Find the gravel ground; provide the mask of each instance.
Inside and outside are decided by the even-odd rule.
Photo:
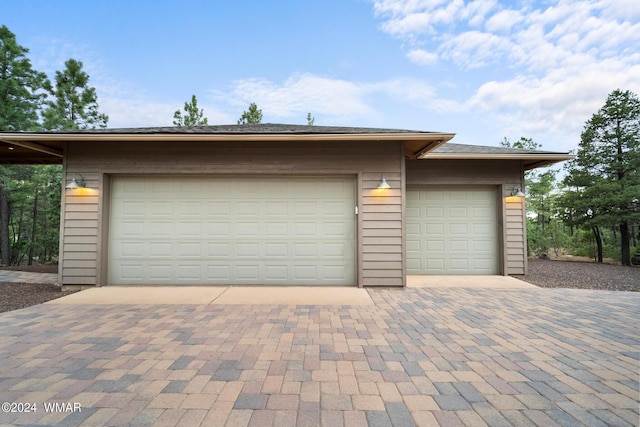
[[[553,287],[618,291],[640,291],[640,267],[631,267],[583,262],[551,261],[547,260],[529,259],[529,274],[518,277],[525,281],[543,287]],[[61,287],[56,285],[8,282],[0,282],[0,312],[15,310],[38,304],[67,295],[76,291],[61,291]],[[52,273],[57,272],[57,266],[23,266],[6,268],[5,269]]]
[[[39,304],[68,295],[77,291],[68,291],[62,292],[61,286],[52,284],[42,284],[11,282],[0,282],[0,312],[10,311],[28,307],[34,305]],[[10,270],[16,270],[43,273],[57,273],[58,269],[57,265],[31,265],[33,266],[3,267],[1,269]]]
[[[529,259],[528,275],[520,277],[525,281],[543,287],[551,288],[556,287],[563,288],[586,289],[617,291],[640,291],[640,267],[635,266],[629,267],[614,265],[585,262],[565,261],[556,261],[536,259]]]

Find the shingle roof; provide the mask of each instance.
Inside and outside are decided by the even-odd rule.
[[[498,155],[521,154],[542,154],[540,155],[549,154],[561,154],[561,153],[549,151],[523,149],[504,147],[485,146],[451,143],[447,143],[430,152],[434,154],[494,154]]]
[[[264,123],[260,124],[226,125],[220,125],[189,127],[154,127],[132,128],[110,128],[36,132],[42,134],[149,134],[192,134],[231,135],[254,134],[259,135],[282,134],[337,134],[353,135],[358,134],[434,134],[439,132],[432,132],[401,129],[358,127],[320,126]]]
[[[36,132],[0,133],[0,149],[3,155],[0,159],[0,163],[61,163],[63,156],[63,145],[65,141],[80,141],[88,143],[95,141],[102,141],[114,143],[140,141],[208,141],[213,143],[217,141],[325,141],[329,140],[352,141],[386,140],[391,141],[403,141],[406,157],[411,159],[523,159],[526,168],[538,167],[543,164],[549,164],[571,158],[567,154],[545,151],[446,143],[456,134],[399,129],[382,128],[298,125],[265,123],[261,124],[184,127],[113,128]]]
[[[480,146],[464,144],[446,143],[427,153],[419,158],[426,160],[486,160],[490,159],[497,160],[517,160],[521,161],[525,170],[548,166],[555,163],[571,159],[574,156],[565,153],[537,150],[532,150],[504,147]]]

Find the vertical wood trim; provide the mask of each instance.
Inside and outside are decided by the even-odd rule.
[[[497,191],[498,201],[497,199],[498,207],[499,233],[499,246],[500,254],[499,261],[500,259],[499,272],[504,276],[508,276],[508,265],[507,242],[506,223],[507,225],[507,212],[505,200],[506,192],[507,190],[505,184],[498,185]]]
[[[60,222],[59,225],[59,239],[58,268],[58,283],[63,284],[63,270],[65,262],[64,240],[65,236],[66,200],[66,184],[67,156],[63,156],[63,164],[61,188]],[[68,152],[67,147],[68,143],[65,141],[63,144],[63,152]]]
[[[523,253],[523,269],[525,276],[528,272],[528,238],[527,233],[526,202],[526,198],[523,198],[522,203],[522,222],[523,242],[524,246]],[[524,162],[521,160],[520,165],[521,172],[520,175],[521,188],[524,193],[526,191],[524,177]]]
[[[407,283],[406,260],[406,190],[406,159],[404,151],[404,145],[400,143],[399,147],[401,163],[400,165],[401,197],[401,245],[402,249],[401,254],[402,286],[406,287]]]
[[[97,259],[99,259],[97,273],[97,286],[104,286],[108,284],[107,280],[108,264],[108,245],[110,218],[111,192],[111,177],[106,174],[100,174],[100,180],[101,204],[99,208],[99,217],[98,246],[98,252]]]
[[[363,223],[362,219],[363,195],[363,172],[361,170],[357,172],[356,179],[356,206],[358,210],[358,214],[356,216],[356,225],[357,229],[356,234],[356,265],[357,269],[356,282],[357,280],[356,286],[360,288],[364,287],[363,266]]]

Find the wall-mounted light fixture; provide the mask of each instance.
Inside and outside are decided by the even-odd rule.
[[[66,189],[73,189],[86,188],[86,183],[82,177],[83,176],[74,176],[70,182],[66,185]]]
[[[381,180],[377,187],[377,189],[390,189],[391,187],[387,181],[386,180],[384,175],[382,175]]]
[[[511,193],[511,196],[514,197],[525,197],[525,193],[522,192],[520,188],[518,188],[514,187]]]

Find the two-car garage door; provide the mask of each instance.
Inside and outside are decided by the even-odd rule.
[[[407,190],[406,233],[406,252],[407,274],[421,275],[428,274],[444,275],[451,274],[473,275],[488,274],[499,274],[499,245],[497,215],[497,194],[495,188],[439,188],[423,189],[417,188]]]
[[[226,284],[248,284],[355,285],[356,257],[355,179],[351,177],[262,177],[113,177],[111,185],[108,280],[110,284]]]

